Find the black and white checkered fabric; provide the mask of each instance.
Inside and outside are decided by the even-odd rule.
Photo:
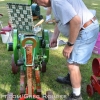
[[[14,28],[19,29],[17,30],[22,31],[33,32],[33,22],[32,13],[31,6],[30,5],[20,4],[11,3],[7,3],[8,11],[10,20],[13,27]]]

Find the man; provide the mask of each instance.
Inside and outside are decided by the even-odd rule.
[[[69,83],[71,79],[72,90],[73,90],[71,94],[66,100],[82,100],[81,91],[81,81],[80,64],[86,64],[89,59],[90,59],[92,52],[93,49],[98,35],[99,30],[99,26],[98,22],[96,18],[88,9],[85,5],[82,0],[35,0],[35,1],[38,5],[46,7],[50,7],[51,5],[52,11],[53,13],[57,23],[55,27],[54,33],[50,41],[50,47],[55,47],[57,43],[57,39],[59,35],[60,32],[66,36],[67,38],[68,36],[68,41],[63,50],[63,54],[67,60],[67,67],[69,71],[68,77],[60,78],[56,79],[58,80],[58,82],[66,83],[67,78],[68,79]],[[69,78],[70,76],[70,80]]]
[[[51,19],[51,14],[52,10],[51,7],[47,7],[46,16],[46,22],[50,21],[52,18]]]

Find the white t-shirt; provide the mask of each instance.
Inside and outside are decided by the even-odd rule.
[[[81,27],[88,21],[93,18],[94,15],[92,14],[88,8],[87,8],[82,0],[51,0],[51,4],[53,13],[55,18],[58,23],[58,28],[60,31],[62,33],[66,36],[70,35],[69,34],[69,21],[76,15],[78,15],[81,19]]]

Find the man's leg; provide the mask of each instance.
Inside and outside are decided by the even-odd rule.
[[[78,64],[69,64],[68,62],[67,66],[69,70],[70,74],[70,79],[73,87],[75,88],[79,88],[81,85],[81,75],[80,71],[79,66]]]
[[[78,64],[69,64],[68,62],[67,66],[69,70],[70,74],[70,78],[72,86],[72,94],[66,99],[69,100],[82,100],[81,93],[81,75],[80,71],[79,66]]]

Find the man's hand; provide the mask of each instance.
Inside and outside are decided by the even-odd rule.
[[[57,45],[57,41],[60,31],[58,30],[57,23],[55,26],[54,33],[52,35],[52,37],[51,37],[49,46],[52,47],[56,47]]]
[[[66,44],[63,50],[63,56],[67,58],[69,58],[71,53],[73,49],[73,46],[69,46]]]
[[[57,38],[52,37],[50,40],[50,44],[49,44],[51,48],[54,47],[58,46],[57,45]]]

